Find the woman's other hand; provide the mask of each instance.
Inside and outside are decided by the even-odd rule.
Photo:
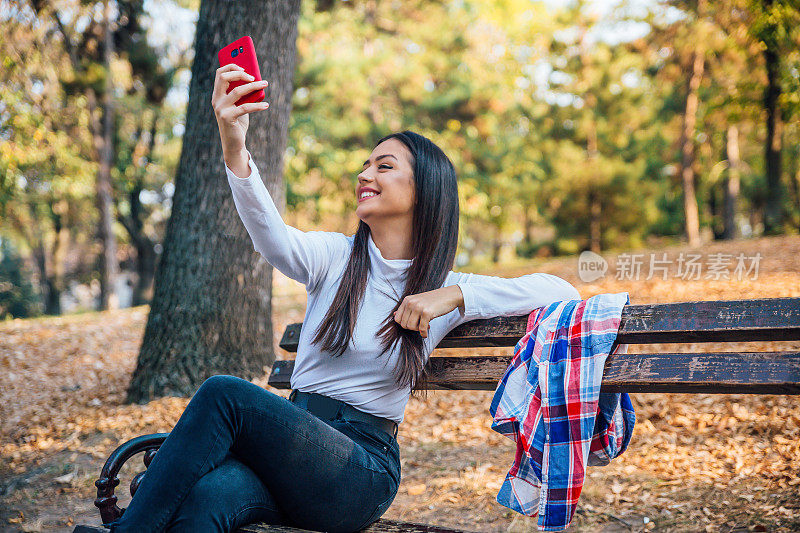
[[[245,103],[239,106],[235,104],[241,97],[260,89],[266,88],[268,81],[257,81],[240,66],[233,64],[228,64],[217,69],[215,79],[211,102],[218,124],[223,151],[226,164],[242,157],[245,147],[245,138],[249,123],[249,113],[268,108],[269,104],[265,102]],[[243,80],[249,82],[237,87],[226,94],[229,84],[236,80]],[[247,164],[246,155],[243,162]]]
[[[463,306],[463,295],[458,285],[452,285],[422,293],[406,296],[394,314],[394,320],[404,329],[418,330],[423,338],[427,338],[429,330],[429,323],[432,319],[446,314],[458,307]]]

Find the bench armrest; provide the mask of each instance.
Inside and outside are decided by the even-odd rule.
[[[112,452],[102,468],[100,477],[95,483],[97,490],[97,497],[94,504],[99,508],[103,524],[107,524],[120,517],[124,510],[116,506],[117,498],[114,494],[114,489],[120,482],[117,476],[124,463],[133,456],[140,452],[145,452],[143,459],[146,468],[148,467],[157,450],[170,433],[157,433],[140,436],[125,442],[119,446]],[[141,472],[134,477],[131,483],[131,496],[135,492],[145,472]]]

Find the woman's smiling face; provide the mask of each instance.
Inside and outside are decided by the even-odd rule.
[[[415,185],[413,171],[412,154],[402,142],[394,138],[390,138],[376,146],[363,166],[363,170],[359,173],[356,188],[357,205],[356,214],[365,223],[382,218],[389,219],[413,215],[415,200]],[[362,195],[367,191],[373,191],[378,194],[366,197]]]

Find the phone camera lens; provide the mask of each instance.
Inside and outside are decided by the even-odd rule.
[[[239,51],[239,50],[234,49],[231,54],[231,57],[236,57],[238,55]]]

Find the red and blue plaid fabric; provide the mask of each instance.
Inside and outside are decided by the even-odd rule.
[[[495,392],[490,409],[493,420],[491,428],[517,442],[516,456],[496,498],[498,503],[527,516],[538,516],[537,528],[544,531],[559,531],[568,527],[572,520],[585,479],[585,465],[606,465],[627,448],[635,422],[635,414],[628,393],[600,393],[605,362],[616,338],[623,308],[629,301],[628,292],[613,294],[600,294],[585,300],[560,301],[534,310],[529,314],[525,336],[516,343],[513,358]],[[620,344],[614,353],[627,353],[627,344]]]

